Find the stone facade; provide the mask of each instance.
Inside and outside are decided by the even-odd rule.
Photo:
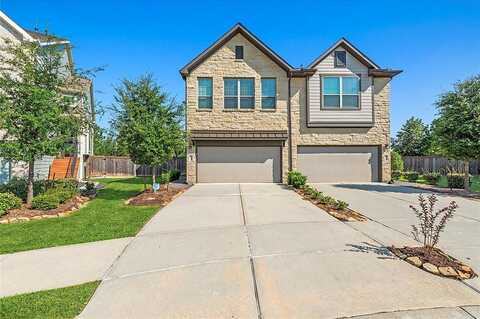
[[[186,78],[187,131],[196,130],[288,130],[288,79],[287,72],[280,67],[240,34],[237,34],[190,73]],[[292,169],[297,168],[297,145],[329,145],[333,146],[354,145],[361,145],[378,146],[381,152],[381,181],[390,181],[390,126],[389,103],[389,78],[375,78],[374,85],[374,127],[356,128],[315,128],[307,127],[306,112],[306,99],[307,83],[305,77],[291,78],[292,151]],[[251,110],[224,110],[223,79],[226,77],[246,77],[255,78],[255,108]],[[272,77],[277,79],[277,101],[276,110],[261,110],[261,90],[260,86],[262,77]],[[213,106],[211,110],[197,109],[197,81],[198,77],[209,77],[213,79]],[[196,183],[196,147],[190,140],[187,152],[187,182]],[[288,170],[288,139],[282,148],[282,181],[286,182]],[[235,60],[235,45],[244,45],[244,60]]]
[[[187,131],[194,130],[288,130],[287,120],[288,80],[286,71],[281,68],[240,34],[237,34],[225,45],[218,50],[199,66],[191,72],[186,79],[187,123]],[[250,110],[224,110],[224,85],[222,80],[226,77],[246,77],[255,79],[255,108]],[[213,81],[213,106],[212,110],[197,109],[197,79],[202,77],[210,77]],[[261,81],[262,77],[276,78],[277,88],[277,101],[275,110],[261,110]],[[196,162],[195,147],[190,141],[187,153],[187,182],[196,183]],[[238,45],[244,46],[244,60],[235,60],[235,47]],[[283,181],[286,181],[288,170],[288,160],[282,162]],[[282,158],[288,159],[288,141],[282,148]]]

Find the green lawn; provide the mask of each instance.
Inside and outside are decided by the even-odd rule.
[[[470,187],[472,192],[480,192],[480,176],[473,176],[471,179],[471,183]],[[447,179],[445,176],[441,176],[437,183],[437,186],[440,187],[444,188],[448,188],[448,184]],[[414,181],[417,183],[424,184],[428,184],[426,180],[420,175],[418,180]],[[402,181],[409,181],[404,177],[403,177],[399,179]]]
[[[81,312],[88,302],[100,283],[96,281],[75,286],[32,293],[18,295],[10,297],[0,298],[0,318],[23,318],[30,319],[53,318],[57,319],[64,318],[74,318]]]
[[[128,206],[124,204],[125,200],[143,190],[143,181],[139,178],[130,178],[126,179],[99,179],[98,181],[107,187],[99,192],[97,197],[86,206],[68,217],[41,220],[22,223],[0,225],[0,254],[71,244],[90,242],[102,240],[134,236],[159,208],[153,207]]]

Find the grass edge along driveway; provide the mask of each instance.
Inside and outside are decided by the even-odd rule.
[[[134,236],[155,213],[160,208],[156,206],[128,206],[123,202],[143,190],[143,182],[141,178],[114,178],[97,180],[106,187],[99,191],[96,198],[89,202],[87,206],[76,211],[71,216],[59,218],[37,220],[21,223],[0,225],[0,254],[10,253],[43,248],[113,239]]]
[[[62,288],[17,295],[3,298],[0,299],[0,318],[20,318],[30,319],[53,318],[73,318],[79,314],[84,308],[99,285],[100,281],[95,281],[78,285]]]

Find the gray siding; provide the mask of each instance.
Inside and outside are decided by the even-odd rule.
[[[334,68],[334,54],[333,52],[316,65],[317,72],[309,78],[308,87],[308,105],[309,111],[308,118],[309,126],[341,126],[345,127],[352,126],[372,126],[374,121],[373,116],[373,108],[372,97],[373,85],[372,78],[368,74],[368,68],[361,63],[347,52],[347,68]],[[361,77],[360,98],[360,110],[326,110],[321,108],[321,90],[322,76],[327,76],[330,75],[358,75]],[[340,48],[336,50],[344,50]]]
[[[48,178],[50,167],[54,159],[54,156],[43,156],[42,159],[35,161],[34,165],[35,179],[38,180],[43,180],[48,179]]]

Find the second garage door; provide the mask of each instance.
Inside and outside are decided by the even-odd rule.
[[[219,183],[240,182],[273,182],[277,183],[281,182],[281,162],[280,147],[274,146],[198,146],[197,153],[197,182]]]
[[[304,146],[298,146],[298,168],[303,174],[307,176],[310,182],[367,182],[378,181],[379,177],[378,150],[378,146],[362,146],[340,147]]]

